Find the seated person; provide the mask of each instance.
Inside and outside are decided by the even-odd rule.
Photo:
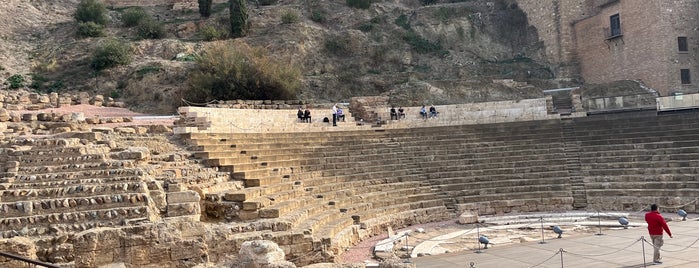
[[[309,110],[307,108],[304,112],[304,122],[311,123],[311,114]]]
[[[398,116],[399,120],[401,118],[405,118],[405,115],[404,110],[401,106],[398,110]]]
[[[423,105],[420,110],[420,114],[423,119],[426,119],[427,117],[427,112],[425,106]]]
[[[393,120],[397,120],[398,118],[396,111],[396,110],[393,106],[390,110],[390,119]]]
[[[430,113],[430,117],[437,117],[438,113],[436,110],[436,108],[432,105],[429,109]]]
[[[300,106],[298,109],[297,115],[299,122],[303,122],[304,120],[304,112]]]
[[[340,121],[344,122],[345,120],[345,116],[343,112],[342,108],[338,108],[337,111],[336,116],[338,121],[342,120]]]

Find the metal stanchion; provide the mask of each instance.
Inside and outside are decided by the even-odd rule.
[[[600,211],[597,211],[598,221],[599,234],[598,232],[596,235],[600,236],[598,235],[603,235],[601,226],[601,222]]]
[[[646,266],[645,249],[645,240],[644,236],[641,236],[640,240],[641,240],[642,247],[643,261],[643,267],[645,268]]]
[[[541,235],[542,239],[539,243],[539,244],[543,244],[547,243],[545,241],[544,234],[543,219],[544,221],[543,216],[540,218],[541,230]]]
[[[479,240],[480,236],[479,227],[479,223],[476,223],[476,227],[477,233],[476,240],[478,247],[478,249],[473,253],[482,253],[480,245],[480,241]]]
[[[561,248],[559,249],[561,264],[561,268],[564,268],[563,256],[563,252],[564,252],[563,248]]]

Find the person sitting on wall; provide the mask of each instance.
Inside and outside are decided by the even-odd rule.
[[[304,122],[309,123],[311,123],[311,113],[307,108],[304,112]]]
[[[399,107],[398,112],[398,116],[399,120],[401,118],[405,118],[405,113],[403,108],[401,107]]]
[[[345,114],[343,112],[342,108],[338,107],[337,112],[337,120],[340,121],[345,122]]]
[[[436,110],[436,109],[432,104],[430,108],[429,107],[430,114],[430,118],[435,117],[437,117],[438,113]]]
[[[398,118],[398,117],[395,107],[391,107],[390,112],[390,119],[393,120],[397,120]]]
[[[420,110],[420,114],[423,119],[427,119],[427,112],[425,106],[423,105]]]
[[[297,113],[298,121],[300,122],[304,122],[304,112],[301,107],[299,107]]]

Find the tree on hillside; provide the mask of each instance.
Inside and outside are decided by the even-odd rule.
[[[100,25],[106,25],[108,21],[107,12],[106,6],[102,2],[95,0],[81,0],[76,11],[75,18],[79,23],[93,22]]]
[[[202,55],[197,58],[198,68],[189,78],[190,90],[185,94],[188,99],[199,102],[205,102],[213,99],[224,100],[239,99],[278,100],[294,99],[301,85],[301,71],[291,64],[284,64],[273,58],[268,56],[264,49],[251,47],[243,42],[216,42],[206,49]]]
[[[248,17],[246,4],[246,0],[229,0],[229,7],[231,26],[231,36],[234,38],[242,37],[246,36],[249,30]]]
[[[212,0],[198,0],[198,4],[199,12],[201,16],[207,18],[211,15],[212,5]]]

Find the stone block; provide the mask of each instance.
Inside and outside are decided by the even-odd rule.
[[[125,134],[136,134],[136,130],[134,128],[128,127],[117,127],[114,129],[116,133]]]
[[[200,206],[198,202],[192,202],[190,203],[183,203],[169,204],[167,207],[167,217],[185,216],[190,215],[199,215],[201,212]]]
[[[171,247],[171,260],[175,261],[177,260],[190,259],[194,259],[206,261],[208,260],[208,248],[206,244],[202,242],[194,240],[187,240],[185,241],[178,241],[175,246]]]
[[[125,150],[121,152],[118,153],[120,159],[124,159],[124,160],[128,159],[139,160],[149,160],[151,156],[150,153],[149,149],[145,147],[130,147]]]
[[[23,121],[29,122],[30,121],[37,121],[37,116],[36,114],[28,113],[26,114],[22,114],[21,119]]]
[[[170,204],[178,203],[195,202],[199,202],[201,199],[198,193],[193,191],[183,191],[181,192],[173,192],[167,193],[167,202]]]

